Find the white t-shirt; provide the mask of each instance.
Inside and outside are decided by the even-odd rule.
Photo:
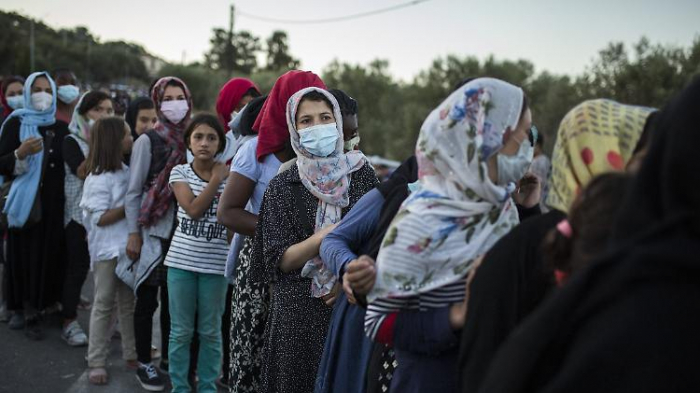
[[[83,223],[87,231],[88,243],[91,264],[100,261],[105,261],[125,256],[126,245],[128,238],[128,231],[126,219],[122,219],[110,225],[104,226],[96,226],[100,218],[108,210],[124,206],[129,178],[129,169],[124,164],[121,170],[113,172],[106,172],[98,175],[90,174],[85,181],[81,200],[79,205],[83,212]]]
[[[256,152],[258,143],[258,136],[248,141],[240,148],[235,156],[231,166],[231,172],[235,172],[255,182],[255,187],[253,193],[246,206],[246,211],[258,215],[264,194],[270,180],[276,176],[278,170],[282,163],[277,158],[274,154],[270,154],[265,157],[262,162],[258,161]],[[243,245],[243,238],[240,234],[236,233],[232,241],[226,265],[226,278],[232,278],[239,253]]]
[[[217,193],[210,205],[201,218],[197,220],[190,218],[182,207],[178,206],[177,217],[177,226],[169,250],[165,259],[165,266],[201,273],[218,274],[223,275],[229,246],[227,240],[225,227],[217,222],[216,214],[220,196],[224,189],[226,182],[222,182],[219,186]],[[169,183],[183,182],[188,184],[196,198],[209,184],[196,174],[191,164],[183,164],[174,167],[171,172]]]

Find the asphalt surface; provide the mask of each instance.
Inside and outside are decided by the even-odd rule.
[[[86,359],[87,347],[70,347],[61,339],[60,319],[56,314],[45,318],[43,322],[45,338],[40,341],[33,341],[24,336],[23,330],[9,330],[7,323],[0,323],[0,393],[58,393],[65,392],[72,393],[95,392],[103,393],[122,392],[146,392],[137,381],[135,371],[127,369],[121,357],[121,344],[119,338],[113,338],[108,363],[109,383],[104,386],[94,386],[87,382]],[[79,310],[78,321],[88,334],[90,310]],[[92,275],[89,275],[83,288],[83,295],[92,300]],[[155,329],[158,325],[158,312],[155,312],[153,344],[159,345],[159,329]],[[170,391],[168,385],[164,391]]]

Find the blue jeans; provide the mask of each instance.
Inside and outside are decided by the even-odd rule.
[[[191,391],[188,380],[188,374],[190,359],[190,347],[195,328],[195,315],[197,315],[196,328],[199,339],[199,350],[197,364],[197,374],[199,379],[197,389],[199,393],[216,393],[217,389],[215,383],[221,369],[222,347],[221,319],[224,312],[227,286],[227,281],[223,274],[219,275],[193,272],[169,267],[167,278],[171,323],[169,346],[169,371],[174,393]]]

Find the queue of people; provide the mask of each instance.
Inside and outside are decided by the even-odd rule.
[[[281,75],[267,95],[247,78],[233,78],[220,89],[215,113],[197,112],[186,81],[168,75],[153,82],[149,97],[136,97],[119,117],[111,96],[101,91],[80,91],[70,70],[3,78],[0,93],[4,118],[0,132],[1,218],[5,250],[3,290],[8,326],[37,341],[44,337],[45,315],[60,308],[61,336],[70,347],[87,347],[88,381],[95,385],[109,384],[108,349],[114,330],[120,332],[123,361],[147,391],[217,392],[217,385],[233,392],[300,393],[591,391],[695,391],[700,385],[692,369],[700,344],[696,337],[697,256],[700,245],[698,170],[692,157],[700,98],[700,80],[695,81],[660,110],[601,99],[584,101],[566,113],[557,132],[551,163],[542,151],[543,143],[525,90],[507,81],[487,77],[467,78],[431,110],[420,130],[415,151],[382,183],[362,149],[361,130],[361,105],[346,92],[330,88],[313,72],[294,70]],[[90,271],[95,284],[88,326],[80,326],[81,289]],[[160,310],[160,361],[153,349],[153,319]]]

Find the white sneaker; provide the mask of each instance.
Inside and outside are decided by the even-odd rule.
[[[88,338],[87,336],[79,324],[77,320],[72,322],[64,328],[61,336],[68,345],[76,347],[88,345]]]

